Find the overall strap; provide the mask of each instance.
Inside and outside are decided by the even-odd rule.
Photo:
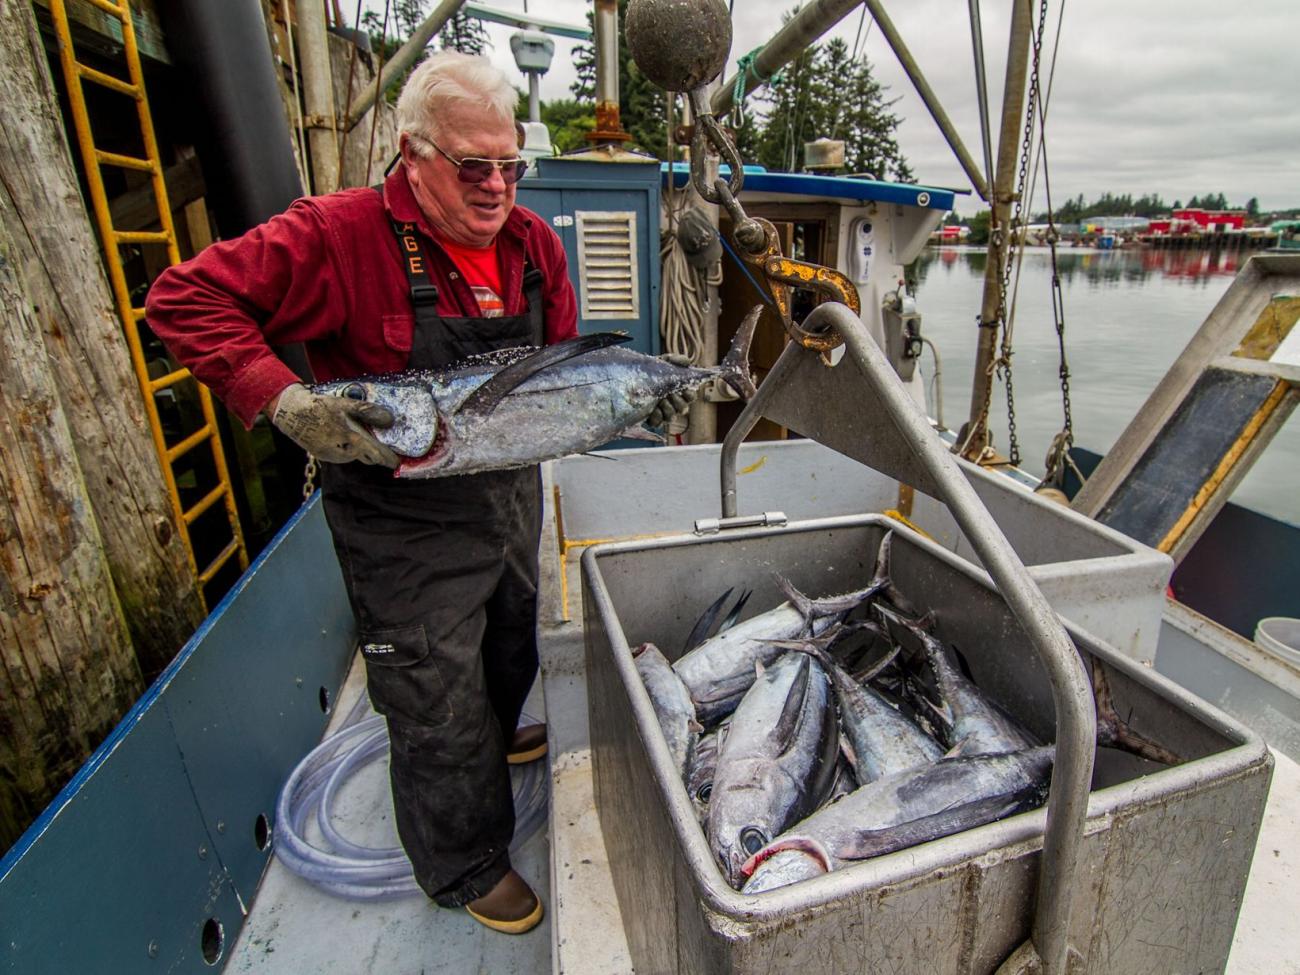
[[[414,224],[401,223],[390,217],[389,222],[396,237],[403,269],[407,278],[417,331],[429,327],[436,327],[440,318],[436,311],[436,304],[439,294],[437,287],[433,283],[428,270],[429,264],[426,253],[416,234]],[[384,185],[377,184],[372,187],[382,198]]]
[[[543,273],[534,267],[526,255],[522,283],[522,292],[526,302],[532,340],[532,344],[537,347],[545,346],[545,324],[542,292],[543,282]]]
[[[403,270],[407,278],[417,331],[437,327],[440,318],[435,308],[439,293],[429,273],[429,262],[426,252],[417,235],[414,224],[398,222],[390,217],[390,223],[397,239]]]

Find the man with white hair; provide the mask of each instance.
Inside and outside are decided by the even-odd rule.
[[[461,907],[493,930],[522,934],[542,919],[542,902],[509,863],[514,816],[508,763],[538,758],[547,750],[544,724],[516,728],[538,664],[535,630],[541,491],[537,467],[420,481],[394,480],[395,456],[366,430],[394,422],[379,405],[313,394],[274,354],[270,344],[303,343],[317,381],[446,365],[470,355],[520,345],[558,342],[576,335],[576,304],[562,245],[545,221],[515,203],[516,185],[527,165],[518,155],[514,87],[488,60],[442,51],[413,71],[397,103],[401,161],[382,185],[298,200],[284,213],[235,240],[218,243],[157,279],[148,298],[148,322],[176,356],[249,426],[260,411],[323,464],[323,503],[355,615],[373,704],[387,718],[391,743],[391,782],[398,831],[420,885],[440,906]]]

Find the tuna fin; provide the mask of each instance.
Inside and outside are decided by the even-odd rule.
[[[763,309],[763,305],[756,305],[744,318],[736,333],[730,349],[721,364],[721,378],[743,398],[747,400],[754,396],[757,391],[751,376],[749,366],[750,348],[757,324]]]
[[[739,598],[727,617],[723,620],[718,629],[719,633],[724,631],[735,625],[743,608],[752,594],[753,589],[744,592]]]
[[[716,621],[726,601],[734,591],[734,587],[727,590],[701,614],[687,638],[683,648],[683,654],[687,653],[704,642],[712,635]]]
[[[806,621],[810,621],[813,608],[813,601],[796,588],[791,582],[778,573],[774,573],[775,581],[786,597]]]
[[[619,436],[626,438],[651,442],[657,444],[662,444],[666,442],[665,438],[661,435],[647,428],[640,424],[637,424],[624,430]]]
[[[854,678],[860,683],[866,684],[880,673],[895,660],[901,651],[901,645],[890,641],[892,645],[881,659],[859,672],[854,674]]]
[[[506,395],[536,374],[557,364],[587,353],[630,341],[632,337],[625,333],[603,332],[573,338],[541,349],[530,355],[503,368],[471,393],[461,404],[457,414],[474,414],[483,418],[491,414]]]
[[[879,591],[879,587],[874,579],[866,588],[843,594],[813,599],[803,594],[788,580],[774,572],[776,582],[791,603],[799,612],[808,627],[817,619],[836,616],[843,616]]]
[[[842,755],[856,776],[858,770],[858,758],[854,750],[852,745],[848,739],[847,735],[841,734],[839,741],[840,748]]]
[[[808,655],[801,655],[799,665],[799,671],[792,682],[780,715],[771,732],[771,738],[778,744],[780,753],[785,753],[794,741],[804,709],[805,700],[808,693],[811,674],[812,660]]]

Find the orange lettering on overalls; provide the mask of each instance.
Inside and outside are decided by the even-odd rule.
[[[418,244],[416,240],[413,236],[406,235],[402,237],[403,245],[408,252],[415,253],[418,251]]]
[[[408,264],[412,273],[415,274],[423,274],[424,270],[422,266],[422,258],[418,255],[414,255],[408,258]]]

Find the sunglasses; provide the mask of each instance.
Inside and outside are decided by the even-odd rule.
[[[430,139],[423,139],[456,167],[459,182],[475,185],[483,183],[491,177],[494,170],[500,170],[503,181],[508,185],[516,183],[524,174],[528,166],[528,160],[518,157],[507,159],[491,159],[476,157],[468,157],[458,160],[445,151]]]

